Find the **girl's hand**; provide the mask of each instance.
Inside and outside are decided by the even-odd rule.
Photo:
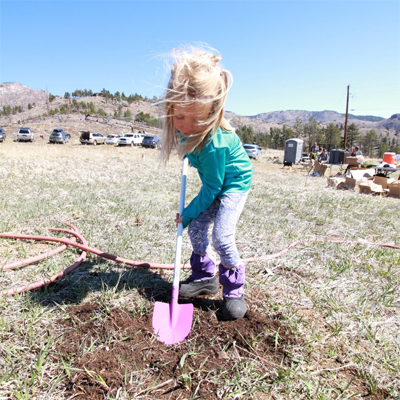
[[[178,224],[183,222],[183,217],[179,217],[179,212],[178,214],[177,212],[175,221],[177,228],[178,226]]]

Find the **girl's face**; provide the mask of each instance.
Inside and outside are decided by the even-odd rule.
[[[184,136],[189,136],[200,132],[205,129],[206,122],[208,119],[212,104],[212,102],[205,104],[198,102],[194,102],[189,105],[183,104],[177,104],[173,106],[173,118],[172,116],[173,123],[176,129],[180,131]]]

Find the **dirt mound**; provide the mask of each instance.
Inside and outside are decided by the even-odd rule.
[[[218,312],[222,302],[204,298],[191,300],[195,305],[194,324],[189,337],[182,343],[172,346],[167,346],[157,341],[152,329],[151,315],[137,316],[118,307],[110,309],[100,303],[90,303],[69,307],[69,319],[59,321],[59,327],[64,333],[57,350],[62,357],[75,367],[67,372],[69,379],[64,381],[66,388],[66,398],[89,399],[120,398],[122,393],[126,398],[138,397],[148,399],[181,399],[188,398],[217,399],[242,397],[256,399],[266,398],[269,384],[278,379],[284,381],[284,376],[293,361],[293,349],[302,343],[283,322],[281,315],[276,314],[265,317],[255,311],[248,311],[243,319],[234,321],[222,321]],[[378,400],[387,398],[388,393],[378,388],[372,394],[369,385],[354,368],[338,368],[337,374],[350,383],[353,390],[364,398]],[[251,374],[254,378],[245,391],[246,384],[242,379],[247,380]],[[243,378],[240,371],[245,371]]]
[[[102,399],[107,395],[116,395],[121,387],[128,393],[162,399],[166,398],[170,399],[185,398],[190,392],[205,399],[214,399],[221,398],[224,383],[214,378],[220,374],[227,375],[226,380],[232,379],[231,370],[235,371],[238,364],[244,365],[257,358],[259,370],[258,374],[266,376],[273,374],[276,367],[281,363],[286,363],[286,349],[296,342],[291,330],[282,324],[280,314],[265,318],[256,312],[248,311],[244,319],[233,321],[219,321],[218,310],[207,309],[209,305],[207,299],[196,299],[194,321],[194,326],[187,340],[174,346],[167,346],[157,341],[152,331],[151,314],[138,317],[119,308],[108,310],[99,304],[86,304],[69,308],[70,318],[60,322],[65,333],[58,349],[62,357],[74,360],[75,371],[71,371],[66,394],[77,399]]]

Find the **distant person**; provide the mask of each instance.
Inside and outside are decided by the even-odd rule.
[[[310,159],[316,159],[316,154],[319,150],[319,147],[316,141],[314,144],[315,145],[310,146],[309,152],[310,154]]]
[[[320,151],[320,153],[318,158],[318,162],[323,163],[321,162],[326,162],[328,158],[327,150],[324,147],[321,153]]]
[[[359,147],[355,146],[353,149],[352,153],[351,151],[351,155],[352,157],[356,156],[360,156],[358,155],[362,156],[363,155],[361,151],[360,152]]]
[[[363,154],[362,153],[360,149],[359,151],[359,147],[355,146],[352,150],[352,151],[350,155],[352,157],[362,156]],[[346,175],[354,165],[349,164],[346,169],[344,174]],[[360,159],[359,158],[357,162],[362,163],[363,157]]]
[[[89,114],[86,114],[85,119],[85,120],[89,120]]]

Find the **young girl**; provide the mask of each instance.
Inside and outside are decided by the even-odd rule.
[[[175,61],[171,69],[171,75],[165,96],[166,118],[162,143],[162,158],[166,164],[173,149],[176,149],[181,157],[187,156],[192,166],[197,169],[203,185],[198,194],[183,211],[182,215],[177,215],[176,224],[183,222],[183,228],[187,227],[193,250],[190,260],[192,274],[188,279],[180,284],[180,293],[184,298],[205,294],[214,294],[218,292],[218,282],[216,276],[216,265],[211,256],[212,251],[208,238],[209,227],[213,222],[212,240],[214,248],[221,260],[219,267],[219,281],[223,287],[223,298],[222,314],[225,319],[235,319],[242,318],[247,310],[244,299],[245,267],[241,261],[235,243],[235,229],[250,189],[253,171],[252,164],[234,130],[224,118],[224,106],[230,85],[231,77],[230,73],[219,66],[220,56],[202,50],[194,49],[188,52],[181,50],[174,52]]]

